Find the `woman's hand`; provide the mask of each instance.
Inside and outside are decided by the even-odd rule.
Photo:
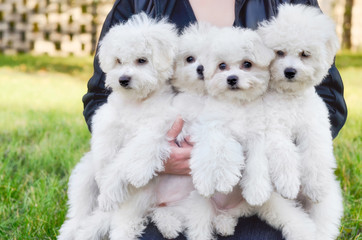
[[[188,141],[188,138],[184,141],[178,144],[176,143],[176,139],[182,130],[184,122],[180,115],[175,121],[170,129],[167,134],[168,139],[170,144],[171,150],[170,158],[166,161],[165,165],[165,169],[163,173],[169,174],[180,175],[189,175],[190,173],[189,161],[191,156],[192,144]]]

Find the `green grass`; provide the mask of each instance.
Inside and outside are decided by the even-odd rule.
[[[357,54],[347,53],[342,53],[336,57],[336,64],[344,81],[345,91],[345,97],[348,109],[348,117],[344,127],[334,142],[335,151],[335,155],[338,162],[338,168],[336,172],[340,181],[344,195],[344,202],[345,212],[341,229],[340,239],[352,240],[357,239],[362,239],[362,223],[361,219],[362,211],[362,107],[361,103],[362,97],[362,53]]]
[[[63,223],[66,207],[66,192],[69,173],[79,159],[89,148],[89,133],[83,119],[81,97],[86,91],[86,81],[77,77],[78,66],[84,65],[91,70],[91,59],[76,58],[58,59],[54,60],[49,57],[35,57],[26,56],[10,57],[0,56],[0,62],[9,61],[0,68],[0,117],[0,239],[55,239],[59,226]],[[24,59],[28,62],[25,69],[20,61]],[[64,69],[63,73],[59,73],[57,69]]]
[[[58,230],[64,220],[66,209],[66,198],[67,183],[70,171],[88,149],[90,136],[82,115],[82,105],[81,98],[86,91],[86,82],[92,73],[92,57],[84,58],[71,57],[67,58],[33,57],[28,55],[10,56],[0,55],[0,197],[0,239],[55,239]],[[361,103],[362,89],[362,54],[343,53],[337,57],[336,63],[344,80],[346,101],[349,109],[349,114],[346,124],[334,142],[336,158],[338,162],[338,168],[336,172],[344,193],[344,200],[345,212],[341,229],[340,240],[362,239],[361,232],[361,220],[362,204],[361,200],[362,166],[361,160],[362,152],[362,107]]]

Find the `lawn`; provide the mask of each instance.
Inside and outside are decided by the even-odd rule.
[[[0,239],[55,239],[59,228],[64,220],[66,209],[66,193],[69,174],[84,152],[88,151],[90,136],[82,115],[83,108],[81,99],[86,91],[86,82],[92,72],[92,57],[84,58],[71,57],[67,58],[33,57],[28,55],[12,56],[0,56],[0,201]],[[338,56],[336,62],[344,81],[345,87],[345,96],[349,110],[349,114],[346,124],[334,142],[336,158],[338,162],[338,168],[336,172],[344,193],[345,214],[343,220],[339,240],[362,239],[361,232],[361,220],[362,204],[361,200],[362,166],[361,158],[362,154],[362,54],[343,53]]]

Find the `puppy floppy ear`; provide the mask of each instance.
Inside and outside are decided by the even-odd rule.
[[[255,53],[254,53],[257,60],[260,63],[264,66],[269,66],[270,62],[275,58],[275,52],[271,49],[269,48],[262,42],[261,38],[254,42],[255,48]]]
[[[173,70],[174,61],[177,53],[178,40],[176,28],[173,24],[167,23],[165,19],[163,19],[158,22],[154,28],[150,29],[149,35],[146,40],[152,51],[153,57],[153,63],[156,68],[160,71],[165,74],[165,78],[171,77]]]
[[[257,62],[262,66],[269,66],[270,62],[275,58],[275,54],[274,51],[265,45],[261,37],[256,30],[247,30],[243,30],[247,33],[246,34],[250,36],[249,38],[254,46],[253,49],[253,54]]]
[[[116,33],[122,26],[120,23],[119,25],[112,27],[99,43],[98,58],[100,66],[103,72],[107,73],[108,72],[115,67],[117,57],[115,55],[117,51],[115,49],[117,38],[115,35]]]

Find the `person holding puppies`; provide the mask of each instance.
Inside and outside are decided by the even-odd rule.
[[[142,11],[155,18],[164,17],[168,17],[170,22],[175,23],[179,31],[191,23],[198,21],[206,21],[218,26],[236,26],[256,29],[259,23],[276,15],[277,13],[278,4],[273,1],[223,0],[170,0],[166,1],[154,0],[117,0],[104,23],[100,39],[106,34],[111,27],[120,22],[125,21],[133,15]],[[328,108],[331,125],[331,130],[333,137],[336,137],[339,131],[345,123],[347,111],[343,96],[343,82],[336,68],[333,64],[328,75],[319,86],[316,87],[318,94],[322,97]],[[186,142],[178,144],[174,141],[182,130],[183,125],[183,121],[180,117],[174,123],[168,134],[170,140],[171,154],[165,165],[165,173],[179,175],[186,175],[190,174],[189,161],[192,148],[192,143]],[[105,75],[100,68],[97,53],[94,62],[94,74],[89,81],[88,86],[88,93],[83,97],[84,109],[84,116],[91,131],[91,123],[95,110],[105,103],[110,92],[105,88]],[[234,235],[230,237],[221,237],[218,239],[283,239],[281,232],[274,229],[255,216],[247,218],[240,218],[237,226]],[[164,239],[157,229],[154,225],[149,225],[141,239]],[[300,3],[314,6],[318,6],[317,0],[301,0],[299,1],[287,1],[293,3]],[[185,239],[182,235],[176,239]]]

